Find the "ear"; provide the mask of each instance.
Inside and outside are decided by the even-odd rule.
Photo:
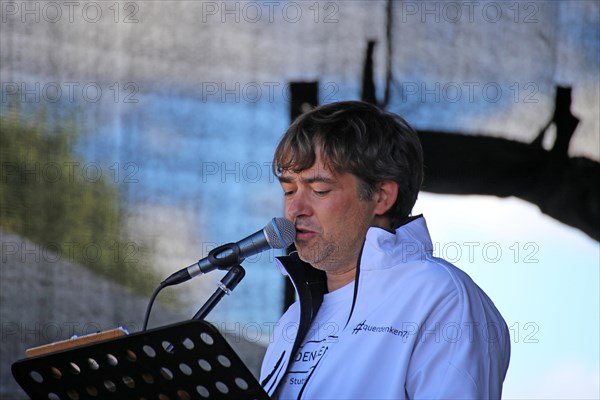
[[[374,211],[376,216],[380,216],[384,214],[391,209],[391,208],[396,201],[398,194],[398,183],[390,180],[386,180],[379,183],[377,187],[376,193],[374,194],[374,198],[376,202]]]

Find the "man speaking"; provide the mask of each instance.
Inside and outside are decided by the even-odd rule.
[[[261,368],[261,383],[270,396],[279,399],[499,399],[510,358],[510,337],[504,320],[487,295],[463,272],[449,263],[433,256],[433,248],[424,217],[411,215],[423,177],[423,155],[417,133],[400,117],[363,102],[340,102],[319,107],[299,117],[285,133],[275,152],[273,168],[283,190],[285,217],[295,224],[297,253],[277,259],[283,271],[291,278],[299,298],[281,318],[275,330]]]

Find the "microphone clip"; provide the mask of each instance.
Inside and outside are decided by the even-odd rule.
[[[244,260],[241,256],[241,251],[239,245],[236,243],[228,243],[215,248],[209,252],[208,257],[207,257],[210,264],[218,269],[223,270],[228,269],[239,264]],[[202,271],[205,272],[210,272],[208,271]]]

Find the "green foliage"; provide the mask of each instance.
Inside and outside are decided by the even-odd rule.
[[[160,280],[157,273],[147,267],[147,252],[142,245],[128,239],[122,229],[118,186],[104,176],[100,177],[93,173],[87,175],[80,173],[87,164],[75,156],[72,150],[78,133],[75,123],[53,123],[42,113],[34,118],[24,118],[20,113],[12,111],[0,116],[0,160],[1,164],[0,197],[0,226],[23,236],[43,246],[38,250],[45,259],[73,261],[83,265],[98,273],[114,279],[138,292],[150,293]]]

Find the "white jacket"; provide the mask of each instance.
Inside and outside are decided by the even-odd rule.
[[[303,386],[299,399],[499,399],[510,358],[510,337],[504,320],[487,295],[462,271],[445,261],[432,256],[433,246],[423,217],[416,217],[392,234],[380,228],[370,228],[367,233],[354,286],[353,304],[347,322],[337,334],[337,338],[317,364]],[[273,333],[273,338],[263,361],[260,380],[267,393],[272,396],[283,378],[317,311],[326,287],[324,274],[293,256],[279,258],[280,265],[291,278],[298,293],[299,301],[293,304],[281,318]],[[298,334],[289,329],[291,325],[297,328]]]

